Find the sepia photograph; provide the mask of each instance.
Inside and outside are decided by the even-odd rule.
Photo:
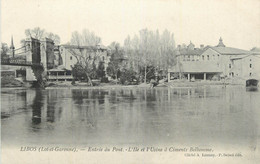
[[[150,164],[207,164],[211,163],[246,164],[255,164],[260,162],[260,93],[259,85],[260,75],[260,0],[57,0],[0,0],[1,82],[1,152],[0,159],[2,164]]]

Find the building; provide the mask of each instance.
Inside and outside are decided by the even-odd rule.
[[[190,43],[186,48],[181,48],[179,45],[176,54],[177,54],[176,61],[177,59],[177,64],[168,70],[168,79],[174,79],[177,75],[179,79],[180,78],[185,78],[189,81],[198,80],[217,80],[223,77],[233,77],[237,76],[240,77],[245,77],[245,75],[250,75],[257,74],[260,72],[257,67],[256,64],[258,60],[259,54],[258,52],[249,51],[230,47],[226,47],[221,37],[217,46],[205,46],[201,45],[200,48],[195,48],[194,44]],[[242,68],[244,68],[243,71],[241,72]],[[248,69],[244,69],[247,67],[249,67]],[[251,64],[251,67],[248,66]]]
[[[238,77],[247,78],[245,79],[253,78],[260,79],[260,57],[259,53],[255,53],[248,55],[244,56],[236,57],[231,58],[231,62],[233,67],[232,68],[231,70],[233,78],[234,77]]]
[[[102,45],[90,46],[80,46],[65,44],[61,45],[54,48],[54,64],[59,66],[52,69],[48,71],[48,77],[51,77],[50,81],[51,80],[58,80],[56,79],[63,80],[69,80],[73,79],[71,74],[72,68],[78,61],[82,61],[84,59],[80,58],[83,56],[89,60],[88,63],[92,63],[94,62],[97,67],[100,62],[104,63],[105,70],[106,72],[106,69],[110,60],[110,56],[106,47]],[[62,77],[66,77],[67,78],[62,78]],[[61,68],[63,69],[58,69]]]
[[[80,60],[80,56],[86,56],[90,58],[90,60],[94,61],[95,58],[95,63],[97,66],[99,62],[104,62],[105,69],[107,67],[109,60],[110,62],[110,57],[109,55],[106,47],[101,45],[91,46],[83,46],[69,45],[63,44],[65,45],[60,45],[59,48],[60,55],[62,59],[62,64],[66,69],[71,70],[74,65],[75,64]]]

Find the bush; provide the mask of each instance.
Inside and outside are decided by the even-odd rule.
[[[137,81],[136,74],[137,73],[132,70],[130,70],[124,69],[121,73],[120,79],[120,83],[123,84],[127,85],[131,84],[135,84]]]

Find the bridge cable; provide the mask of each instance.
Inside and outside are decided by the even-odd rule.
[[[27,46],[23,46],[21,47],[13,50],[16,51],[25,47]]]

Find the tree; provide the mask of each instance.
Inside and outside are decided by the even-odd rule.
[[[54,34],[50,32],[51,33],[46,33],[46,37],[52,40],[53,40],[53,41],[55,44],[56,45],[60,44],[60,37],[56,34]]]
[[[124,50],[121,48],[119,43],[113,42],[112,42],[109,47],[111,50],[111,56],[109,64],[108,62],[107,73],[108,75],[115,79],[118,79],[120,76],[120,72],[124,67],[123,61],[125,60],[124,54]]]
[[[1,43],[1,59],[3,59],[7,57],[8,57],[8,53],[9,49],[6,43]]]
[[[47,32],[43,29],[40,28],[40,27],[36,27],[32,29],[27,29],[25,30],[25,34],[26,38],[30,38],[31,37],[36,39],[41,40],[45,38],[48,38],[53,40],[56,45],[59,44],[60,44],[60,37],[56,34],[50,33],[52,32]],[[22,45],[25,45],[25,39],[22,39],[21,42]]]
[[[70,44],[80,46],[95,46],[101,43],[101,38],[97,36],[96,36],[94,32],[90,32],[89,30],[85,29],[81,32],[83,33],[79,33],[78,31],[73,32],[72,35],[70,42]]]
[[[77,79],[81,81],[82,80],[86,80],[87,78],[86,73],[85,75],[85,70],[81,65],[77,64],[76,63],[72,69],[72,72],[74,79]]]
[[[105,76],[105,70],[104,63],[103,62],[99,62],[99,64],[97,70],[96,69],[97,78],[100,78],[102,80]]]
[[[131,69],[123,69],[121,73],[120,80],[121,84],[129,85],[130,84],[134,82],[135,80],[137,83],[136,72]]]
[[[80,71],[84,72],[84,78],[85,76],[92,87],[93,84],[91,80],[91,79],[96,78],[97,78],[96,71],[96,62],[100,60],[100,56],[98,51],[99,49],[96,45],[100,43],[101,41],[100,37],[96,36],[93,32],[89,32],[88,30],[83,30],[83,31],[80,35],[80,33],[76,31],[72,33],[72,37],[71,38],[69,52],[76,58],[77,62],[76,66],[81,68]],[[76,71],[80,69],[75,69],[75,71]],[[75,66],[71,68],[74,69]]]
[[[139,35],[135,35],[132,40],[129,35],[125,40],[124,44],[124,48],[126,52],[126,54],[129,58],[130,62],[134,68],[138,68],[138,71],[140,75],[144,77],[144,81],[146,84],[147,78],[147,73],[148,75],[151,71],[156,72],[162,72],[161,70],[167,71],[167,70],[169,66],[174,64],[175,62],[175,50],[174,52],[175,46],[174,35],[170,32],[168,30],[164,30],[164,32],[160,35],[159,31],[157,29],[154,33],[154,31],[149,31],[148,29],[144,29],[140,31],[139,30]],[[153,69],[148,69],[148,67],[151,68],[153,67]]]

